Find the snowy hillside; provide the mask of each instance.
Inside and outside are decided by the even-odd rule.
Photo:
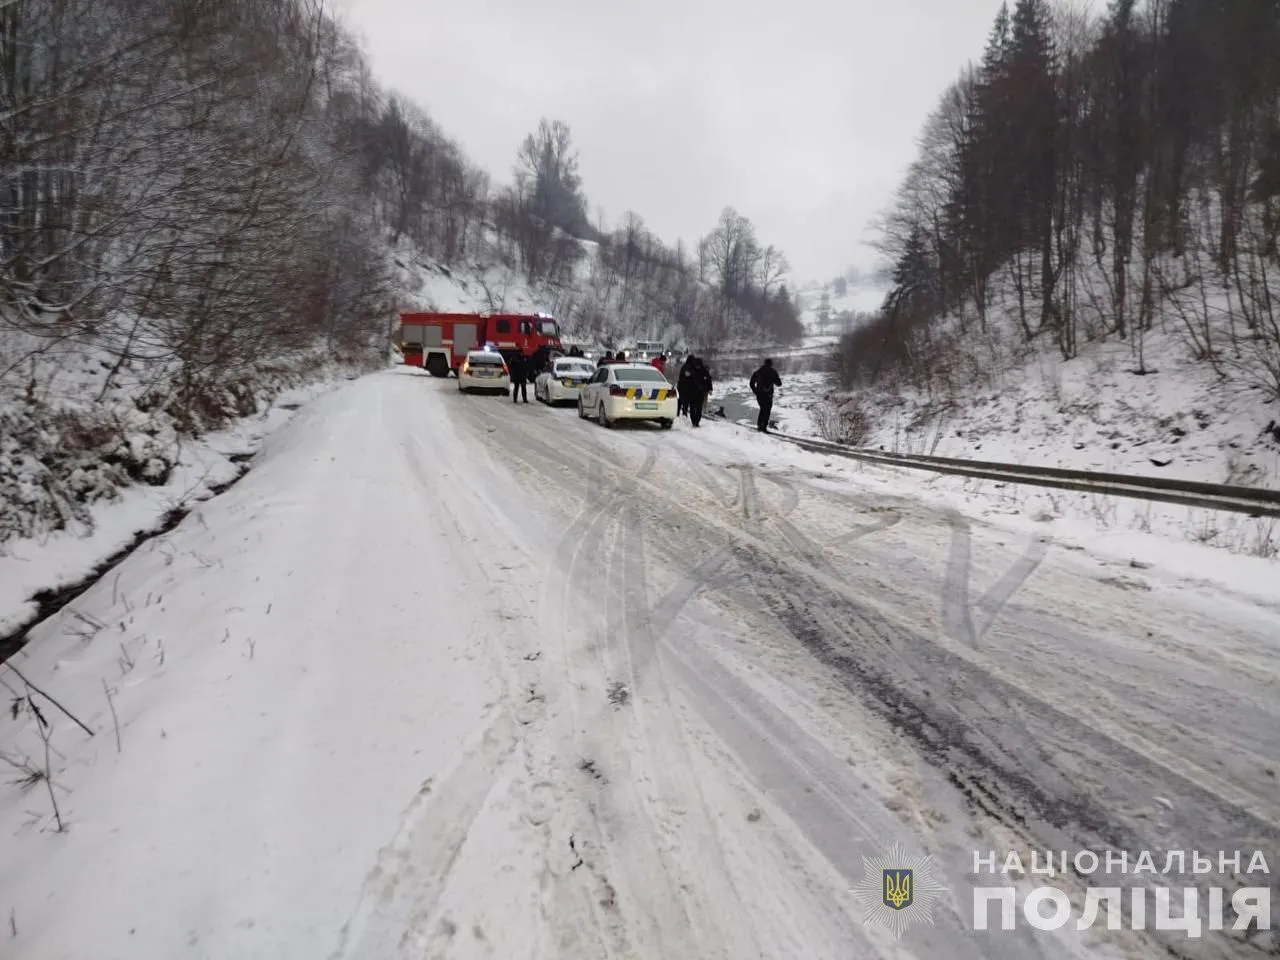
[[[1004,375],[1000,385],[935,399],[911,391],[839,393],[830,377],[807,377],[804,388],[786,395],[791,428],[818,436],[827,417],[839,410],[866,426],[858,442],[877,449],[1110,471],[1168,475],[1210,482],[1272,487],[1280,483],[1280,444],[1272,431],[1280,411],[1259,389],[1217,378],[1209,367],[1189,360],[1177,340],[1154,336],[1147,342],[1148,375],[1134,375],[1128,346],[1117,343],[1098,344],[1071,363],[1051,356],[1036,358]]]
[[[802,306],[801,319],[809,336],[837,336],[851,328],[859,318],[880,308],[887,292],[886,284],[872,276],[851,269],[848,275],[833,282],[804,284],[798,291]]]
[[[529,283],[514,270],[492,263],[486,265],[479,263],[449,267],[424,256],[407,245],[402,245],[389,256],[394,266],[398,309],[405,311],[468,312],[550,312],[556,298],[553,292],[532,289]]]

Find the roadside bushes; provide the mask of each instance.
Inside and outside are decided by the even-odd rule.
[[[864,444],[871,435],[874,425],[874,418],[863,400],[856,395],[847,397],[829,397],[814,405],[810,411],[812,421],[820,436],[829,442],[855,446]]]

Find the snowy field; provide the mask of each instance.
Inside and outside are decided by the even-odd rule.
[[[973,932],[973,851],[1099,848],[1275,851],[1280,832],[1280,583],[1272,563],[1132,532],[1111,544],[1064,518],[1051,528],[1020,516],[992,516],[901,471],[867,470],[790,448],[727,423],[608,431],[564,411],[460,395],[452,383],[399,368],[338,385],[268,435],[245,478],[142,549],[39,628],[1,676],[16,706],[0,727],[0,758],[14,773],[0,784],[0,895],[6,960],[236,958],[709,958],[987,960],[1168,957],[1167,940],[1194,960],[1255,955],[1230,932],[1191,942],[1153,931]],[[943,892],[932,919],[897,939],[862,919],[863,857],[883,856],[895,842],[934,857]],[[39,545],[24,543],[28,563],[44,563]]]

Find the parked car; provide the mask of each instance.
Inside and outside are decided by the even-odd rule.
[[[597,368],[592,361],[580,357],[558,357],[552,363],[549,369],[539,374],[534,383],[535,399],[551,404],[576,401],[583,385],[594,376]]]
[[[663,429],[671,429],[677,416],[677,390],[662,373],[650,364],[624,363],[607,365],[598,369],[579,394],[578,411],[580,419],[595,418],[603,426],[609,427],[621,420],[646,420],[659,422]]]
[[[508,392],[511,383],[509,367],[500,353],[488,350],[474,350],[467,353],[457,375],[460,393],[476,390]]]

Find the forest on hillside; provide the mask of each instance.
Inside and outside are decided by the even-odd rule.
[[[1050,351],[1069,361],[1089,342],[1112,338],[1131,344],[1134,373],[1147,373],[1143,347],[1153,329],[1182,338],[1189,354],[1225,378],[1237,378],[1280,398],[1280,7],[1276,0],[1113,0],[1098,12],[1066,1],[1020,0],[1000,7],[980,62],[966,66],[923,126],[918,152],[883,223],[883,248],[894,264],[893,288],[879,314],[846,337],[838,356],[844,386],[908,385],[946,394],[990,379],[1035,351]]]
[[[317,0],[13,0],[0,6],[0,169],[6,206],[0,221],[0,380],[23,376],[27,360],[60,344],[91,342],[115,363],[162,365],[178,386],[160,402],[173,409],[193,403],[214,383],[261,360],[304,350],[381,358],[398,301],[389,279],[387,249],[408,242],[426,257],[454,266],[501,261],[537,289],[544,289],[586,330],[629,322],[681,327],[703,337],[748,328],[785,340],[799,335],[797,310],[783,282],[787,262],[776,249],[759,241],[749,220],[728,209],[693,252],[662,244],[633,213],[609,233],[591,221],[568,126],[545,119],[515,150],[512,182],[497,185],[415,104],[375,83],[371,66],[352,34]]]

